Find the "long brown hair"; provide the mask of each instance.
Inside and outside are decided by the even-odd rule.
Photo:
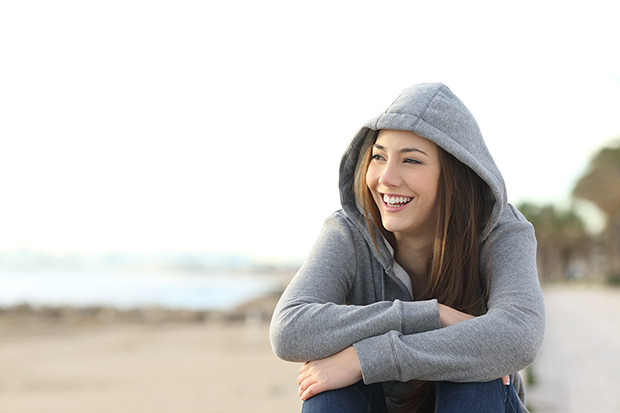
[[[483,245],[481,241],[484,228],[490,218],[493,207],[493,198],[490,188],[475,172],[438,146],[441,169],[438,186],[437,211],[438,220],[433,248],[427,264],[427,287],[421,299],[436,299],[440,303],[475,316],[485,314],[489,290],[488,276],[480,268],[480,251]],[[355,185],[356,200],[363,210],[373,241],[377,247],[375,236],[377,231],[396,249],[395,235],[383,227],[380,213],[366,182],[366,175],[372,156],[372,142],[365,150],[356,170]],[[400,407],[400,411],[429,412],[434,411],[434,382],[414,381],[410,382],[412,390],[401,399],[393,401]]]

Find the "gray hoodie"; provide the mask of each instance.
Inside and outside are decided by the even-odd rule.
[[[270,337],[275,354],[284,360],[302,362],[324,358],[353,345],[360,359],[364,383],[384,382],[387,396],[398,391],[398,383],[414,379],[432,381],[476,382],[491,381],[509,373],[526,413],[524,390],[518,372],[534,361],[540,348],[544,332],[544,305],[536,268],[536,242],[532,225],[507,200],[504,181],[485,144],[475,120],[463,103],[445,85],[435,83],[410,86],[381,114],[365,123],[356,135],[342,158],[340,169],[340,188],[342,209],[326,219],[322,231],[304,263],[281,297],[272,319]],[[379,252],[375,247],[353,192],[355,170],[363,149],[373,142],[379,129],[407,130],[432,141],[475,171],[491,188],[495,201],[491,219],[482,238],[488,239],[481,253],[481,267],[491,275],[488,311],[485,315],[441,329],[437,300],[413,301],[409,277],[395,261],[389,244],[378,242]]]

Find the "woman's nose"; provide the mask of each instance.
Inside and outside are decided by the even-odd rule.
[[[398,173],[398,168],[394,165],[392,165],[388,162],[379,178],[379,183],[384,186],[389,187],[395,187],[399,185],[401,181],[400,177]]]

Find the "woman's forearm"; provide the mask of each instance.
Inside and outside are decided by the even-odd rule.
[[[439,309],[435,300],[415,302],[388,301],[380,302],[365,306],[339,305],[331,303],[302,302],[298,299],[288,303],[285,297],[274,313],[270,331],[270,337],[273,349],[277,356],[288,361],[302,362],[324,358],[332,355],[362,340],[394,331],[409,334],[439,328]]]

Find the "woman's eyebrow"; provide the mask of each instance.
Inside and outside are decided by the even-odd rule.
[[[399,151],[401,153],[415,152],[419,152],[428,157],[428,154],[420,149],[416,148],[404,148]]]
[[[429,156],[427,153],[420,149],[416,148],[404,148],[398,151],[400,153],[419,152],[423,154],[428,157]],[[373,147],[374,148],[385,151],[387,150],[382,146],[378,144],[374,144]]]

